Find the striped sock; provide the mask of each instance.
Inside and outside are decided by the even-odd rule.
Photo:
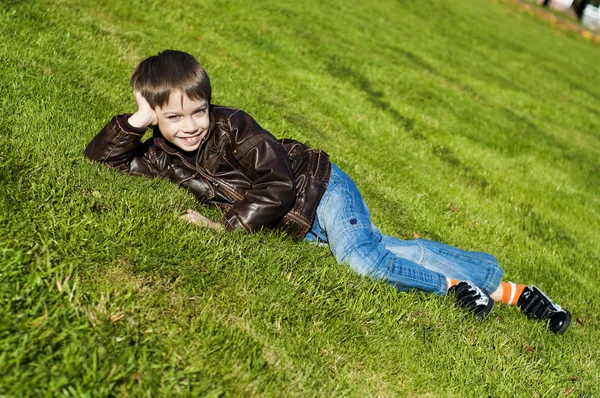
[[[453,279],[446,277],[446,282],[447,290],[451,288],[453,286],[457,285],[459,282],[459,280]]]
[[[522,284],[516,284],[512,282],[500,282],[503,288],[503,292],[501,302],[508,305],[516,305],[521,294],[526,286]]]

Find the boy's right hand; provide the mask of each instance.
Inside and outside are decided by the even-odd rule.
[[[140,92],[136,91],[134,94],[138,110],[134,114],[129,117],[128,121],[130,125],[136,128],[146,128],[157,125],[158,121],[156,112],[154,110]]]
[[[224,226],[211,220],[203,216],[199,213],[191,209],[188,209],[185,214],[178,218],[194,224],[217,230],[222,230]]]

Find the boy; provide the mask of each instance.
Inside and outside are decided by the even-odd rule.
[[[92,140],[84,152],[87,157],[135,175],[156,176],[170,179],[194,193],[199,200],[217,204],[225,214],[218,224],[191,210],[181,218],[214,229],[257,231],[263,228],[277,229],[286,232],[297,240],[326,242],[339,263],[348,263],[357,273],[385,280],[401,291],[417,289],[443,295],[450,293],[455,295],[455,302],[481,319],[488,315],[496,301],[518,306],[530,318],[546,322],[553,332],[561,334],[569,327],[571,314],[554,303],[539,288],[500,281],[504,272],[494,257],[485,253],[468,252],[439,243],[422,239],[406,241],[384,235],[371,223],[369,211],[353,181],[329,159],[326,153],[290,139],[277,140],[243,111],[211,104],[211,85],[207,74],[193,56],[179,51],[167,50],[141,61],[131,79],[138,110],[133,114],[117,115]],[[141,139],[149,127],[154,127],[154,137],[141,144]]]

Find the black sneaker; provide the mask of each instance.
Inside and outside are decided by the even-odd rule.
[[[476,286],[471,282],[461,281],[457,285],[453,286],[448,290],[448,294],[455,294],[454,298],[455,304],[468,311],[472,311],[477,320],[482,320],[490,313],[494,305],[494,301],[491,298],[488,292]]]
[[[571,313],[552,301],[547,295],[535,286],[533,286],[526,287],[520,296],[517,304],[525,315],[531,319],[542,321],[547,321],[549,327],[554,333],[563,334],[569,326],[571,321]]]

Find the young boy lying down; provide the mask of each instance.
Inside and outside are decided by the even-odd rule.
[[[327,243],[338,262],[347,264],[357,273],[386,281],[401,291],[415,289],[442,295],[453,294],[456,303],[480,319],[488,315],[496,302],[519,306],[526,317],[546,323],[552,332],[563,334],[571,322],[571,314],[556,304],[537,287],[502,281],[503,271],[494,256],[486,253],[465,251],[440,243],[424,239],[404,240],[384,235],[371,223],[369,210],[354,182],[320,150],[312,149],[297,141],[289,139],[278,140],[243,111],[211,103],[211,85],[206,72],[193,56],[180,51],[167,50],[143,60],[137,67],[131,79],[137,107],[134,113],[115,116],[90,142],[85,151],[88,158],[132,174],[166,178],[188,189],[201,201],[217,204],[225,214],[218,224],[191,210],[183,217],[188,221],[214,229],[254,231],[266,228],[284,231],[299,241],[315,241]],[[141,140],[150,126],[154,131],[153,137],[142,144]]]

